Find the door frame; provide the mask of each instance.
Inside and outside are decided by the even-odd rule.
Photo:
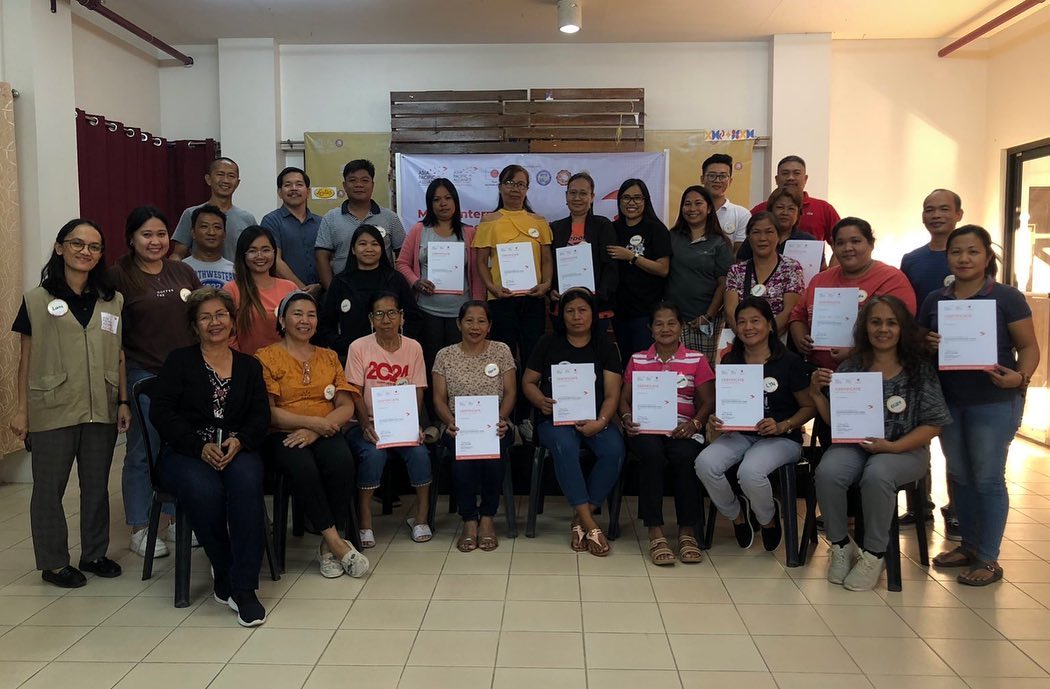
[[[1050,137],[1041,140],[1006,149],[1006,173],[1004,203],[1003,248],[1003,283],[1013,285],[1017,284],[1013,261],[1015,227],[1019,222],[1021,211],[1020,205],[1023,162],[1050,156]]]

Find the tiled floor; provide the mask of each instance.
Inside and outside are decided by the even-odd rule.
[[[454,547],[456,517],[442,513],[436,538],[425,546],[410,542],[401,515],[377,519],[378,547],[368,552],[375,569],[366,579],[323,580],[313,560],[314,537],[290,541],[288,571],[279,583],[263,579],[261,595],[270,612],[266,625],[251,631],[238,627],[231,612],[210,600],[208,568],[201,552],[194,555],[191,607],[174,609],[171,558],[159,560],[153,581],[139,581],[141,560],[127,552],[119,496],[119,470],[114,470],[113,556],[125,566],[125,575],[115,580],[90,579],[87,586],[69,593],[42,584],[34,567],[28,521],[29,485],[0,485],[0,687],[152,688],[278,688],[363,686],[375,689],[639,687],[647,689],[1000,689],[1050,689],[1050,465],[1046,451],[1019,441],[1014,444],[1009,469],[1011,515],[1002,557],[1007,581],[986,589],[966,589],[944,574],[904,561],[904,592],[850,593],[823,580],[827,552],[823,541],[805,568],[786,569],[781,554],[739,550],[721,519],[714,546],[701,565],[655,568],[643,556],[645,531],[627,515],[635,512],[633,499],[625,504],[624,533],[608,559],[572,554],[567,547],[567,509],[551,498],[535,539],[503,540],[497,552],[461,554]],[[77,534],[75,487],[66,500],[74,540]],[[904,535],[904,554],[917,557],[913,530]],[[939,515],[932,551],[942,548]]]

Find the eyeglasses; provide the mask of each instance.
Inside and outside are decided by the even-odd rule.
[[[103,251],[104,245],[101,243],[87,243],[80,239],[76,238],[65,240],[61,243],[69,245],[74,252],[81,252],[86,248],[91,254],[99,254]]]
[[[200,314],[197,318],[197,322],[206,325],[216,321],[224,321],[230,318],[230,313],[227,311],[219,311],[212,314]]]
[[[245,252],[245,256],[250,258],[258,256],[268,256],[273,255],[274,249],[270,247],[264,247],[262,248],[255,248],[249,249]]]
[[[308,362],[303,362],[303,372],[302,385],[309,385],[311,382],[311,371],[310,366]]]
[[[625,204],[638,203],[644,203],[644,196],[638,195],[624,195],[620,197],[620,201]]]
[[[524,190],[528,189],[528,183],[524,182],[508,180],[509,181],[502,182],[502,186],[508,189]]]
[[[726,173],[705,173],[704,176],[706,180],[713,181],[722,182],[726,181],[730,179],[730,175]]]
[[[369,313],[370,317],[374,320],[392,320],[397,317],[402,312],[396,309],[391,309],[385,311],[379,310]]]

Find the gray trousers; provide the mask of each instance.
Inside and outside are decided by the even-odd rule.
[[[694,469],[720,513],[727,518],[733,520],[739,515],[740,505],[725,474],[728,469],[739,463],[737,477],[741,490],[750,501],[752,510],[761,524],[768,524],[775,515],[775,507],[768,475],[783,465],[797,463],[801,453],[801,445],[797,441],[782,437],[764,437],[736,432],[730,432],[719,437],[704,449],[695,460]]]
[[[831,446],[823,455],[815,474],[817,498],[825,522],[827,540],[831,543],[839,542],[848,537],[847,491],[852,484],[859,483],[862,503],[864,530],[864,549],[874,553],[885,552],[888,544],[890,523],[897,508],[897,490],[899,486],[915,481],[925,476],[929,466],[930,454],[928,445],[906,453],[871,455],[854,443]]]
[[[109,544],[109,504],[108,481],[117,433],[115,424],[87,423],[48,431],[31,433],[33,487],[30,507],[31,527],[36,565],[39,570],[58,569],[70,564],[67,522],[62,502],[74,460],[76,460],[80,491],[81,560],[92,561],[106,555]]]

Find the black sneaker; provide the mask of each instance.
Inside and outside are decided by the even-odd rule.
[[[103,578],[114,578],[121,575],[122,569],[119,564],[104,556],[90,562],[81,560],[79,564],[79,569],[84,572],[88,572]]]
[[[227,576],[216,577],[212,567],[213,587],[213,596],[215,601],[224,605],[229,605],[230,596],[231,594],[229,581]]]
[[[950,541],[957,542],[961,542],[962,538],[959,526],[959,521],[957,517],[952,516],[945,519],[945,538]]]
[[[238,613],[238,623],[244,627],[254,627],[264,624],[266,615],[265,609],[257,597],[254,591],[232,593],[228,600],[229,607]]]
[[[765,550],[771,552],[776,550],[781,544],[783,533],[780,505],[779,501],[774,500],[775,511],[771,527],[761,527],[761,533],[763,544]]]
[[[47,582],[59,587],[68,589],[83,587],[86,583],[86,578],[81,571],[71,566],[67,565],[57,572],[53,572],[49,570],[42,570],[41,575],[43,581]]]
[[[746,496],[741,495],[737,497],[740,504],[741,514],[743,517],[743,522],[733,524],[736,539],[740,547],[744,549],[750,548],[753,543],[754,537],[754,530],[751,524],[750,515],[750,504]]]

